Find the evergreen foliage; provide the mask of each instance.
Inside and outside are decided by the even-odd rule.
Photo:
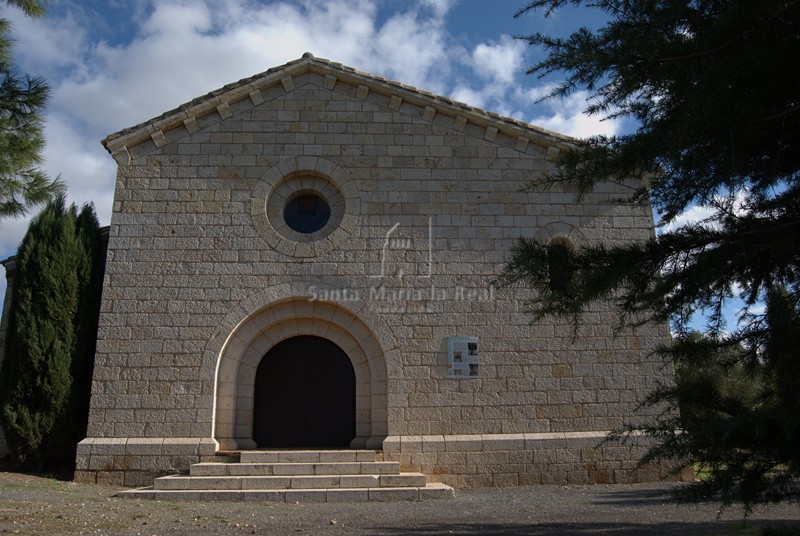
[[[611,437],[624,440],[628,433],[643,431],[660,441],[646,453],[642,463],[669,460],[679,465],[693,465],[698,471],[699,480],[691,486],[681,489],[678,495],[690,501],[718,498],[726,505],[741,501],[748,514],[756,503],[797,498],[800,466],[800,408],[797,395],[786,391],[773,369],[786,364],[786,355],[780,341],[794,336],[786,333],[800,329],[799,319],[785,300],[784,291],[770,292],[768,299],[769,317],[786,314],[790,317],[775,322],[765,335],[769,342],[756,352],[694,333],[679,339],[663,353],[672,358],[676,369],[676,385],[663,386],[649,395],[644,405],[667,409],[656,421],[644,426],[631,426],[615,432]],[[786,377],[798,379],[795,373]]]
[[[528,72],[542,76],[563,73],[566,77],[547,97],[561,97],[583,88],[590,93],[587,112],[634,120],[639,127],[632,133],[579,140],[556,157],[555,170],[531,185],[542,189],[559,183],[580,197],[601,182],[638,183],[628,202],[651,203],[663,228],[648,242],[618,246],[596,245],[570,250],[570,284],[553,287],[548,268],[548,245],[520,238],[499,280],[503,284],[524,284],[538,291],[530,306],[535,318],[553,314],[577,319],[593,300],[610,299],[619,303],[620,325],[634,325],[649,321],[670,321],[677,337],[673,347],[660,353],[693,370],[675,390],[666,385],[648,401],[692,408],[683,418],[667,411],[654,424],[642,428],[660,441],[647,458],[711,466],[714,477],[691,489],[695,499],[720,496],[727,502],[742,501],[748,509],[758,502],[800,497],[800,443],[798,423],[800,388],[800,180],[800,0],[602,0],[533,0],[516,15],[541,9],[547,16],[570,4],[602,9],[609,19],[598,31],[582,28],[563,39],[539,34],[522,37],[548,54]],[[743,319],[735,326],[726,326],[724,310],[733,298],[744,299]],[[689,335],[690,319],[699,312],[707,315],[707,336],[698,341]],[[711,215],[702,221],[681,225],[679,216],[698,204],[706,207]],[[750,387],[731,389],[728,384]]]
[[[79,214],[74,204],[67,209],[63,195],[59,197],[34,218],[19,249],[10,309],[4,361],[0,377],[0,414],[9,444],[18,459],[40,468],[46,465],[69,463],[74,459],[77,442],[85,436],[102,278],[102,244],[97,219],[91,206],[84,206]]]
[[[25,214],[30,206],[46,202],[63,189],[63,184],[58,180],[50,180],[39,167],[44,143],[42,114],[49,98],[49,88],[41,77],[21,76],[14,71],[11,51],[10,22],[0,16],[0,218]],[[44,14],[42,2],[38,0],[7,0],[7,4],[21,8],[27,16],[36,17]]]

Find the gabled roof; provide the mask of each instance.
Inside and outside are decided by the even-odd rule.
[[[339,84],[350,85],[359,99],[367,99],[369,94],[382,96],[388,108],[411,113],[432,121],[437,113],[452,119],[452,127],[463,132],[469,124],[482,128],[484,139],[507,145],[524,152],[530,143],[555,151],[574,140],[570,137],[475,107],[398,82],[363,72],[305,53],[301,58],[223,87],[182,105],[155,118],[107,136],[102,142],[104,146],[120,164],[129,163],[132,148],[137,147],[136,154],[146,153],[182,136],[180,131],[187,135],[199,130],[198,120],[221,120],[233,115],[230,106],[248,99],[255,106],[270,98],[275,98],[275,88],[283,94],[294,90],[294,78],[310,72],[323,76],[325,87],[332,90]],[[144,143],[149,147],[138,147]]]

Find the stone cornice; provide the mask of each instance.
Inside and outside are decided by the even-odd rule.
[[[156,149],[184,136],[175,131],[188,135],[199,130],[198,120],[222,120],[232,115],[231,106],[246,100],[254,107],[266,101],[264,91],[279,91],[285,94],[294,90],[296,77],[312,72],[323,77],[325,87],[332,90],[351,86],[354,97],[365,101],[372,94],[382,96],[388,109],[414,114],[428,121],[438,118],[439,122],[459,131],[471,129],[473,134],[486,140],[504,145],[524,153],[530,144],[545,148],[549,157],[572,142],[573,138],[475,107],[392,80],[353,69],[307,53],[301,58],[223,87],[193,100],[150,120],[110,135],[101,142],[120,165],[130,162],[132,149],[146,142],[151,149]],[[150,151],[138,149],[137,154]]]

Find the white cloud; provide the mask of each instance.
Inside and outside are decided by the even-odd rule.
[[[211,13],[208,7],[202,3],[187,4],[183,3],[163,3],[158,5],[153,13],[142,27],[143,38],[156,35],[160,39],[166,36],[175,43],[179,43],[185,39],[192,39],[198,34],[202,34],[212,29]]]
[[[25,66],[30,73],[49,78],[56,76],[64,69],[75,68],[82,56],[82,50],[85,46],[86,30],[71,12],[61,19],[49,18],[31,19],[18,9],[9,9],[2,14],[12,23],[14,43],[13,55],[17,63]]]
[[[731,195],[717,195],[714,199],[714,203],[706,205],[695,204],[691,206],[674,218],[667,224],[660,227],[658,232],[663,232],[672,231],[679,228],[702,222],[711,228],[719,228],[719,222],[711,219],[718,218],[721,213],[721,207],[725,207],[725,212],[732,211],[734,215],[741,216],[747,214],[749,210],[746,205],[748,191],[743,189],[735,192]]]
[[[473,70],[482,78],[491,80],[497,83],[507,85],[512,83],[521,70],[524,50],[527,48],[525,44],[507,35],[502,35],[498,43],[479,43],[472,52]]]
[[[307,5],[268,4],[247,11],[239,0],[230,0],[223,5],[159,3],[143,25],[141,34],[132,43],[114,47],[100,43],[90,50],[88,60],[94,67],[88,76],[70,77],[63,81],[56,92],[54,104],[95,125],[100,136],[148,119],[191,99],[229,83],[300,57],[306,51],[361,69],[391,77],[433,91],[443,89],[446,71],[444,28],[437,19],[421,19],[413,12],[394,14],[379,28],[375,27],[376,9],[371,2],[341,0]]]
[[[485,108],[488,97],[485,92],[466,86],[458,86],[451,92],[450,97],[457,101],[479,108]]]
[[[550,114],[537,116],[529,120],[531,123],[557,132],[580,138],[584,138],[596,135],[602,135],[611,136],[617,134],[620,130],[620,121],[613,119],[604,120],[600,115],[587,115],[584,111],[588,103],[589,94],[585,91],[577,91],[564,98],[560,99],[547,99],[543,104],[550,109]],[[548,92],[547,88],[536,88],[528,93],[537,100]]]
[[[0,259],[1,260],[10,256],[16,254],[19,245],[27,229],[30,220],[32,216],[28,215],[27,217],[13,219],[9,218],[5,218],[0,221],[0,251],[4,252]]]
[[[419,0],[420,6],[430,9],[436,17],[440,18],[445,16],[458,0]]]
[[[526,99],[535,103],[545,98],[555,89],[557,85],[553,83],[547,83],[529,88],[521,89],[518,96],[522,99]]]
[[[456,100],[503,115],[524,118],[524,114],[520,112],[512,112],[511,100],[518,100],[523,91],[517,79],[522,71],[523,53],[526,46],[507,35],[502,35],[499,40],[486,43],[478,43],[471,52],[460,51],[458,62],[469,66],[474,77],[465,79],[451,90],[450,96]]]
[[[709,217],[713,216],[716,210],[708,206],[698,205],[694,205],[674,218],[667,224],[659,228],[659,232],[667,232],[707,220]]]
[[[377,33],[372,54],[373,73],[380,73],[407,84],[436,93],[446,93],[450,63],[446,50],[447,46],[445,33],[440,21],[435,19],[419,20],[415,13],[406,13],[391,17]]]
[[[93,203],[102,225],[108,225],[110,218],[113,199],[113,193],[116,165],[98,141],[82,137],[74,125],[70,124],[68,119],[55,112],[48,116],[45,132],[48,141],[44,154],[47,169],[58,169],[61,176],[69,184],[68,201],[81,205],[88,203]]]

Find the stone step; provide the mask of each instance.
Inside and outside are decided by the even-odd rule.
[[[419,473],[402,473],[387,475],[370,475],[366,474],[350,475],[292,475],[250,476],[205,476],[171,475],[155,479],[154,486],[155,491],[176,490],[262,490],[295,489],[376,488],[405,487],[424,487],[426,483],[426,475]]]
[[[224,463],[211,462],[194,464],[190,467],[190,476],[244,476],[323,475],[396,474],[400,473],[400,464],[396,462],[369,462],[363,461],[361,462],[331,462],[297,463]]]
[[[451,498],[455,495],[453,489],[447,485],[436,483],[430,483],[424,486],[410,487],[305,489],[290,489],[276,490],[264,489],[242,490],[156,490],[151,487],[127,490],[117,493],[119,497],[165,500],[235,501],[303,503],[308,502],[348,502],[421,500]]]
[[[443,484],[427,483],[426,475],[419,473],[401,473],[399,462],[376,461],[378,453],[373,450],[271,450],[267,451],[242,451],[209,458],[190,466],[189,474],[170,475],[155,479],[152,487],[121,491],[118,496],[125,497],[175,500],[301,502],[340,502],[412,500],[453,497],[453,489]]]
[[[376,462],[376,454],[375,450],[346,450],[279,450],[257,451],[241,451],[240,458],[240,463],[307,463],[330,462]]]

